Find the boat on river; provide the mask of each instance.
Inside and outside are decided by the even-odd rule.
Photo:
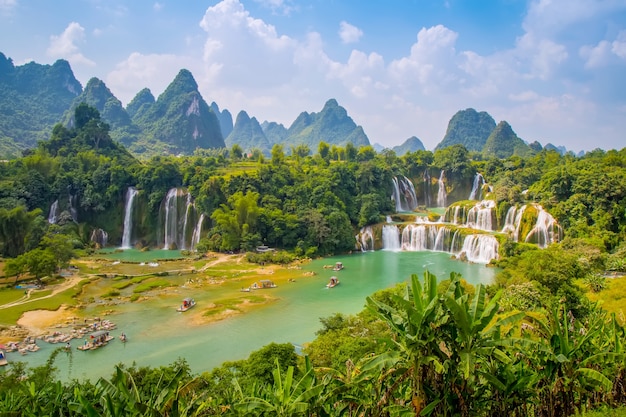
[[[89,340],[86,339],[83,345],[76,348],[79,350],[85,351],[90,350],[95,350],[107,345],[109,341],[114,339],[108,331],[103,330],[95,332],[90,335]]]
[[[269,280],[261,280],[259,281],[254,283],[249,287],[253,290],[261,289],[276,288],[277,286],[273,281]]]
[[[325,286],[328,288],[333,288],[338,285],[340,283],[337,277],[333,276],[332,276],[329,281],[329,283]]]
[[[195,300],[192,298],[185,298],[182,303],[177,309],[178,312],[183,312],[187,311],[195,306],[196,304]]]
[[[342,262],[336,262],[335,266],[333,268],[334,271],[339,271],[345,268]]]
[[[128,339],[126,334],[123,331],[119,337],[120,341],[124,343],[126,343]]]
[[[8,364],[8,360],[7,360],[5,352],[2,350],[0,350],[0,366],[5,366]]]

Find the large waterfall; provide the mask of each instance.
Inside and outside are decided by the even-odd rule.
[[[394,225],[384,225],[382,231],[383,248],[386,250],[400,250],[401,248],[399,232],[398,226]]]
[[[442,169],[438,182],[437,206],[438,207],[446,207],[447,193],[445,187],[445,181],[444,183],[445,175],[445,171],[443,170]]]
[[[202,229],[205,217],[205,213],[202,213],[199,218],[197,223],[193,231],[191,242],[191,250],[195,250],[200,240],[201,236]]]
[[[406,177],[402,176],[393,178],[393,193],[391,198],[395,202],[396,208],[396,212],[404,212],[413,211],[417,206],[417,199],[414,187],[411,181]]]
[[[121,249],[131,249],[132,228],[133,224],[132,220],[133,208],[133,203],[138,192],[134,187],[129,187],[126,192],[124,216],[123,231]]]
[[[482,200],[469,210],[467,214],[467,219],[466,223],[468,227],[475,229],[488,231],[492,231],[496,230],[496,220],[495,213],[496,203],[492,200]]]
[[[482,199],[482,187],[485,183],[484,177],[479,173],[477,173],[474,178],[473,185],[471,192],[468,198],[470,200],[478,200]]]
[[[356,242],[357,248],[363,252],[367,251],[374,250],[374,237],[373,230],[371,226],[366,226],[361,229],[359,233],[356,237]]]
[[[488,263],[493,259],[497,259],[499,245],[495,236],[487,234],[471,234],[463,237],[459,229],[440,223],[435,223],[422,220],[418,223],[408,224],[402,230],[396,225],[383,225],[383,249],[388,250],[417,251],[433,251],[450,253],[460,258],[477,263]]]
[[[57,198],[51,205],[48,217],[48,222],[51,224],[56,224],[58,219],[59,213],[59,202]]]
[[[163,236],[163,249],[178,249],[182,250],[193,249],[199,240],[204,216],[198,213],[194,202],[191,195],[185,190],[180,188],[172,188],[168,192],[162,203],[162,208],[163,230],[161,236]]]

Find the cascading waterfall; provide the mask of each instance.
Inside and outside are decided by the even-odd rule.
[[[456,257],[460,259],[465,259],[470,262],[487,264],[493,259],[498,259],[498,253],[499,245],[495,236],[482,234],[476,234],[472,235],[466,236],[461,251]]]
[[[541,248],[546,248],[549,244],[557,242],[561,240],[563,232],[561,226],[556,221],[552,215],[551,215],[540,206],[535,204],[535,206],[538,211],[537,219],[535,225],[525,238],[525,242],[536,243]]]
[[[371,226],[366,226],[360,229],[360,233],[356,236],[357,248],[363,252],[367,251],[374,250],[374,237],[373,230]]]
[[[391,197],[396,206],[396,212],[402,212],[413,211],[417,206],[417,199],[414,187],[411,181],[407,177],[401,176],[403,177],[395,177],[392,179],[393,183],[393,193]]]
[[[391,216],[387,215],[386,218],[386,222],[388,223],[392,223],[392,219]]]
[[[399,236],[399,228],[395,225],[384,225],[382,229],[382,233],[383,249],[386,250],[391,250],[396,251],[401,249],[401,246]]]
[[[477,173],[474,178],[473,185],[471,192],[468,198],[470,200],[478,200],[482,199],[482,187],[485,183],[484,178],[480,173]]]
[[[445,171],[443,170],[442,169],[438,182],[437,206],[438,207],[446,207],[447,193],[445,187],[444,178],[445,180]]]
[[[132,222],[133,204],[134,200],[138,193],[137,189],[133,187],[129,187],[126,192],[123,229],[121,249],[131,249],[132,227],[133,223]]]
[[[506,216],[505,217],[504,225],[501,231],[503,233],[514,233],[516,229],[516,221],[515,223],[517,208],[516,206],[511,206],[507,212]]]
[[[187,238],[186,240],[188,223],[189,216],[191,212],[191,209],[196,207],[192,204],[191,194],[187,193],[187,197],[185,205],[185,212],[183,220],[182,236],[180,249],[184,250],[187,249],[186,244]]]
[[[97,228],[93,230],[90,237],[90,240],[96,244],[99,248],[103,248],[107,246],[108,242],[108,233],[102,229]]]
[[[164,205],[165,214],[164,229],[164,249],[170,249],[178,244],[178,195],[182,191],[176,188],[172,188],[168,192],[165,198]]]
[[[466,225],[471,228],[480,230],[489,231],[495,230],[496,222],[494,221],[496,204],[494,200],[482,200],[468,211]]]
[[[48,222],[51,224],[56,224],[59,214],[59,202],[57,198],[51,205],[48,217]]]
[[[424,184],[424,195],[425,203],[424,203],[426,207],[430,207],[431,205],[430,187],[431,183],[431,178],[428,169],[426,169],[423,176]]]
[[[191,250],[195,250],[200,240],[202,230],[203,222],[204,224],[205,215],[203,212],[199,217],[198,221],[193,231],[191,242]]]

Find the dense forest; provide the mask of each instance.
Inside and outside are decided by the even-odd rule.
[[[160,245],[159,224],[163,202],[171,188],[184,189],[207,221],[195,250],[247,252],[262,244],[278,248],[274,261],[355,251],[355,236],[361,228],[382,223],[396,210],[392,199],[394,178],[406,177],[420,184],[415,194],[424,196],[445,175],[448,202],[464,205],[478,172],[487,184],[484,198],[494,202],[497,223],[502,225],[511,206],[538,203],[558,221],[564,236],[546,247],[501,236],[498,256],[491,262],[501,269],[493,285],[471,287],[459,275],[412,277],[407,285],[372,294],[362,314],[322,318],[317,338],[298,356],[291,345],[269,345],[246,360],[228,363],[203,375],[192,375],[183,360],[159,369],[117,367],[109,379],[63,383],[55,379],[54,356],[46,366],[28,370],[19,363],[0,375],[0,410],[21,410],[18,415],[356,415],[565,416],[596,407],[625,405],[626,397],[626,369],[624,316],[594,303],[587,294],[613,290],[621,279],[606,278],[626,271],[626,150],[596,150],[579,157],[546,149],[505,159],[487,158],[458,144],[434,151],[410,152],[399,158],[392,150],[376,153],[372,147],[334,146],[321,142],[315,151],[303,144],[288,149],[274,144],[269,158],[259,151],[245,154],[237,144],[228,149],[197,151],[193,156],[157,157],[140,162],[109,137],[109,128],[95,108],[80,104],[75,111],[75,127],[56,126],[50,139],[39,143],[22,157],[0,164],[0,255],[5,258],[5,277],[28,274],[39,279],[68,264],[72,257],[96,250],[102,242],[92,236],[103,230],[114,245],[121,243],[125,198],[129,186],[139,191],[134,246],[144,248]],[[433,218],[425,198],[414,210]],[[61,206],[52,223],[48,213],[56,201]]]

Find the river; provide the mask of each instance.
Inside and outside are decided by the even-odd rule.
[[[353,314],[362,310],[367,296],[378,290],[391,287],[400,282],[406,282],[413,273],[422,277],[425,270],[432,272],[441,280],[447,278],[451,272],[458,272],[471,284],[492,282],[496,272],[495,268],[453,260],[448,253],[375,251],[316,260],[303,266],[302,273],[313,271],[317,275],[298,278],[295,282],[283,283],[276,288],[257,291],[268,291],[279,300],[243,314],[205,325],[190,324],[190,312],[202,308],[202,304],[210,301],[211,297],[238,294],[241,283],[235,281],[212,287],[194,290],[182,288],[175,289],[176,301],[186,295],[198,299],[198,307],[186,313],[178,313],[172,303],[172,295],[157,297],[152,301],[129,303],[119,306],[118,313],[108,318],[119,326],[111,332],[116,337],[123,330],[130,340],[124,344],[117,338],[101,349],[83,352],[73,348],[71,355],[63,353],[57,357],[58,378],[62,380],[87,379],[94,381],[99,377],[110,377],[116,363],[141,366],[167,366],[179,358],[184,358],[195,374],[210,370],[226,361],[244,359],[252,352],[272,342],[281,343],[287,342],[302,346],[315,338],[315,333],[320,327],[319,319],[336,313]],[[7,353],[9,361],[23,361],[32,366],[42,365],[54,349],[63,345],[54,345],[39,341],[40,351],[23,356],[16,353]],[[328,290],[325,285],[332,274],[340,278],[340,285]],[[323,267],[341,261],[346,268],[336,273]],[[82,344],[82,340],[75,339],[71,342],[73,347]]]

